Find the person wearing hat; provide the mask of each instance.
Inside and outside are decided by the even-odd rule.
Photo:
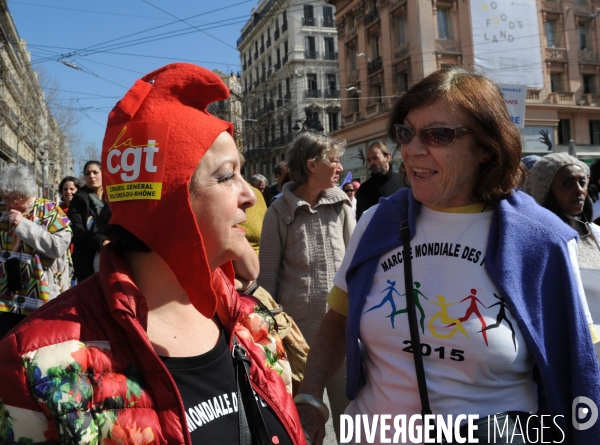
[[[177,63],[159,69],[139,79],[109,114],[102,155],[103,179],[112,214],[107,233],[111,242],[102,249],[99,273],[44,306],[0,341],[0,443],[192,444],[241,443],[305,444],[293,400],[285,389],[291,386],[289,366],[270,314],[254,299],[239,296],[234,290],[232,261],[240,258],[247,244],[241,224],[246,220],[245,210],[256,202],[254,195],[240,173],[240,158],[232,136],[233,126],[207,113],[208,104],[228,98],[229,91],[217,75],[196,65]]]
[[[576,158],[565,153],[553,153],[543,157],[536,163],[524,185],[524,191],[532,196],[538,204],[550,210],[564,222],[577,232],[578,236],[577,249],[577,260],[583,286],[592,318],[596,323],[600,322],[600,227],[592,222],[592,201],[588,194],[588,177],[585,164]],[[600,358],[600,338],[595,337],[595,345],[596,353]],[[600,329],[600,325],[596,324],[593,331]]]
[[[535,165],[541,158],[540,156],[534,155],[527,155],[529,156],[524,156],[521,160],[521,161],[527,170],[529,173]]]

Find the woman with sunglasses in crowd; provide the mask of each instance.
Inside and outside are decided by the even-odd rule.
[[[348,196],[351,202],[352,209],[354,213],[355,216],[356,214],[356,188],[354,184],[354,182],[350,181],[351,182],[347,182],[342,185],[342,189]]]
[[[410,416],[429,412],[456,420],[459,415],[476,414],[480,416],[474,437],[487,444],[489,421],[508,426],[501,441],[497,433],[495,443],[538,443],[534,432],[544,431],[544,439],[579,445],[599,442],[600,423],[580,429],[572,424],[571,411],[575,397],[586,397],[600,405],[599,374],[589,326],[592,322],[577,273],[576,233],[519,189],[524,179],[520,131],[511,121],[499,88],[484,74],[460,68],[447,68],[431,74],[399,98],[390,115],[387,136],[397,142],[410,188],[403,189],[366,212],[359,221],[328,298],[330,309],[315,336],[323,340],[311,347],[298,407],[305,432],[317,445],[322,438],[325,407],[321,401],[324,386],[346,355],[348,416],[365,415],[370,427],[377,414],[406,415],[406,424]],[[385,430],[376,422],[375,443],[385,442]],[[460,437],[466,439],[468,424],[461,420]],[[541,414],[547,416],[540,430]],[[417,436],[410,442],[423,443]]]

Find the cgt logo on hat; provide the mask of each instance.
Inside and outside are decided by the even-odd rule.
[[[165,124],[132,122],[122,126],[113,127],[108,129],[104,140],[103,155],[102,161],[108,173],[104,178],[109,202],[136,200],[161,200],[166,141],[169,125]]]

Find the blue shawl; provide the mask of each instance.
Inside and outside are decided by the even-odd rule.
[[[539,389],[540,414],[563,415],[557,422],[566,435],[565,443],[586,445],[600,442],[600,419],[591,429],[579,430],[573,428],[572,416],[573,402],[576,397],[587,396],[600,407],[600,373],[584,311],[580,301],[566,242],[576,237],[576,233],[551,212],[537,205],[531,197],[519,191],[498,203],[494,212],[488,240],[485,267],[488,276],[504,297],[517,322],[536,363],[534,373]],[[381,255],[402,245],[399,225],[408,217],[411,240],[417,230],[416,219],[422,206],[414,197],[411,189],[402,189],[388,198],[382,199],[360,241],[346,275],[349,297],[349,307],[346,334],[347,370],[346,394],[352,401],[366,380],[360,357],[359,338],[359,323],[366,297],[369,292]]]

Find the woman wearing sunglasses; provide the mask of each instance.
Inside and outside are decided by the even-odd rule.
[[[431,74],[400,97],[389,116],[388,136],[396,141],[410,186],[377,204],[359,220],[327,301],[331,307],[315,336],[324,341],[312,345],[298,407],[305,432],[318,445],[323,434],[322,388],[346,355],[347,365],[347,396],[352,401],[345,412],[354,420],[354,429],[342,424],[342,434],[357,442],[356,430],[366,437],[365,420],[375,427],[374,443],[385,443],[394,436],[394,416],[405,415],[410,443],[423,443],[422,430],[409,427],[411,416],[430,412],[462,426],[451,438],[467,438],[468,423],[457,416],[470,414],[480,416],[474,437],[488,444],[488,421],[507,426],[501,440],[499,432],[491,443],[538,443],[535,434],[543,432],[543,440],[575,444],[598,443],[600,423],[579,428],[570,415],[575,398],[583,396],[600,405],[599,372],[588,325],[592,323],[577,274],[575,232],[517,188],[523,183],[520,131],[510,121],[500,89],[488,78],[478,72],[450,67]],[[431,436],[438,442],[451,437],[435,430]],[[387,433],[378,415],[391,415]],[[356,415],[363,415],[361,425],[356,425]]]
[[[344,191],[347,195],[351,202],[352,209],[355,215],[356,215],[356,202],[357,204],[356,196],[356,190],[355,186],[353,182],[347,182],[342,185],[343,192]]]

